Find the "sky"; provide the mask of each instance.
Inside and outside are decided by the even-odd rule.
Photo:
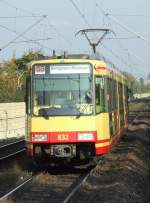
[[[147,0],[128,0],[124,1],[116,0],[49,0],[28,0],[24,1],[16,0],[0,0],[0,62],[8,59],[15,55],[18,58],[30,50],[40,50],[49,57],[54,49],[59,56],[65,51],[69,53],[81,53],[92,54],[92,50],[83,34],[74,35],[81,29],[96,28],[107,28],[113,30],[104,39],[101,44],[97,47],[97,51],[114,64],[119,69],[122,71],[126,71],[134,75],[138,79],[142,76],[146,82],[150,68],[150,25],[150,2]],[[96,41],[103,33],[100,32],[89,35],[90,39]]]

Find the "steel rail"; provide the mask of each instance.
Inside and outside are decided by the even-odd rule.
[[[0,149],[7,147],[12,145],[17,144],[26,140],[22,139],[14,142],[13,142],[3,145],[0,146]]]
[[[16,152],[15,152],[3,157],[0,157],[0,161],[15,155],[20,153],[26,150],[25,148],[24,148],[20,150]]]
[[[94,169],[95,167],[91,169],[81,180],[73,189],[67,196],[63,202],[64,203],[68,203],[74,195],[79,189],[82,184],[86,181],[90,174]],[[138,116],[138,114],[135,114],[132,120],[132,121],[129,122],[133,123],[134,121]],[[138,112],[133,112],[136,113],[140,113]]]
[[[6,194],[1,197],[0,196],[0,201],[4,200],[6,198],[11,195],[11,194],[15,192],[29,182],[34,178],[32,177],[30,177],[30,178],[15,188],[10,191]]]
[[[0,198],[0,203],[3,199],[3,201],[11,195],[21,188],[26,184],[33,180],[33,178],[39,174],[39,173],[35,174],[31,174],[33,175],[31,176],[26,180],[25,181],[14,188],[12,189],[8,192],[2,196]]]
[[[65,194],[64,198],[61,201],[61,202],[66,203],[68,202],[79,188],[81,184],[85,182],[89,176],[91,171],[95,168],[95,167],[91,169],[90,170],[90,171],[82,175],[82,177],[80,177],[76,184],[75,185],[75,186],[69,194],[68,196],[67,194],[67,198]],[[0,198],[0,203],[3,199],[3,201],[7,201],[7,197],[8,199],[12,194],[17,193],[18,190],[22,188],[23,190],[24,185],[26,185],[32,181],[35,177],[38,174],[34,174],[36,175],[33,175],[30,177],[25,181],[14,188],[12,189],[8,192],[2,196]],[[65,190],[62,192],[65,193]],[[77,176],[77,178],[76,181],[78,178]]]
[[[81,185],[82,184],[86,181],[90,174],[93,169],[91,169],[90,172],[89,172],[83,177],[82,178],[80,181],[73,189],[65,199],[63,202],[64,203],[68,203],[69,201],[77,191],[80,187]]]

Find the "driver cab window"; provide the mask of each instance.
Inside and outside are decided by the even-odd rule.
[[[95,87],[96,103],[96,113],[100,113],[105,111],[105,79],[102,77],[96,77],[95,82]]]

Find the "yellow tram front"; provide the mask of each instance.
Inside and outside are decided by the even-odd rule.
[[[95,78],[94,73],[94,65],[96,64],[86,60],[72,60],[66,59],[62,60],[54,59],[56,60],[39,61],[33,63],[31,67],[31,73],[27,85],[27,115],[28,113],[27,122],[28,124],[26,141],[27,145],[27,151],[30,156],[41,158],[75,158],[84,159],[108,152],[110,148],[109,114],[103,109],[105,108],[106,96],[104,91],[105,81],[102,76]],[[100,94],[100,105],[96,107],[97,99],[97,94]],[[98,93],[95,88],[99,88]],[[99,114],[96,113],[98,110]]]

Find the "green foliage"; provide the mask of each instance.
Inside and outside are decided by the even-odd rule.
[[[15,102],[24,101],[25,91],[26,68],[26,65],[30,62],[34,60],[38,60],[46,57],[40,52],[42,51],[30,51],[26,53],[19,59],[13,58],[0,64],[0,102]],[[123,74],[127,77],[128,85],[131,89],[132,89],[133,93],[140,93],[141,91],[146,92],[150,92],[150,85],[149,83],[145,85],[143,80],[141,79],[140,81],[136,79],[133,75],[127,72],[123,72]],[[148,76],[150,80],[150,72]]]
[[[148,83],[144,85],[144,92],[149,93],[150,93],[150,83]]]
[[[134,93],[138,93],[138,92],[140,89],[140,82],[131,74],[127,72],[122,72],[126,77],[127,78],[127,82],[129,87],[132,91]]]
[[[8,61],[3,63],[3,65],[1,69],[0,80],[0,102],[6,102],[15,101],[15,99],[17,92],[17,87],[16,89],[17,81],[17,76],[15,60],[13,59],[12,59]]]
[[[23,71],[26,70],[26,65],[30,62],[34,60],[38,60],[45,57],[44,56],[40,51],[33,52],[35,51],[29,51],[29,52],[24,54],[22,57],[23,58],[16,59],[15,64],[16,62],[17,68],[18,71],[23,70]]]
[[[25,91],[25,85],[26,71],[26,67],[27,63],[31,62],[32,60],[36,60],[40,58],[40,59],[44,57],[44,55],[42,55],[40,51],[30,51],[26,53],[20,58],[18,59],[13,58],[0,64],[0,102],[15,102],[24,101]]]
[[[130,89],[131,87],[131,89],[133,93],[133,94],[138,93],[146,93],[150,92],[150,85],[149,83],[145,84],[144,85],[144,80],[145,79],[141,78],[139,80],[137,79],[131,74],[127,72],[123,72],[123,73],[127,78],[127,82]]]

